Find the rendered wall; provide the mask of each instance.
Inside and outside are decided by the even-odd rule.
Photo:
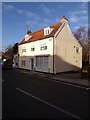
[[[50,38],[45,39],[32,42],[20,45],[19,45],[18,49],[19,53],[19,68],[28,69],[30,70],[30,58],[34,58],[34,71],[36,67],[35,60],[35,56],[46,55],[50,55],[50,73],[54,72],[53,71],[53,38],[52,37]],[[45,42],[47,46],[47,50],[40,50],[40,46],[41,44],[45,44]],[[22,67],[21,61],[24,60],[26,61],[26,66],[24,67]],[[31,46],[34,45],[35,49],[35,51],[31,51]],[[22,49],[25,48],[26,48],[26,52],[22,53]]]
[[[70,71],[75,70],[76,70],[76,71],[81,69],[82,67],[82,48],[78,42],[72,34],[67,23],[66,23],[64,27],[60,32],[56,38],[55,39],[55,58],[54,56],[55,60],[55,73],[62,72]],[[76,47],[79,47],[80,51],[78,55],[78,53],[76,53]]]

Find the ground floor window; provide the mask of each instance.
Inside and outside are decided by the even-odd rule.
[[[24,60],[22,60],[22,67],[25,67],[26,65],[26,61]]]
[[[48,72],[48,71],[50,67],[50,61],[49,56],[36,56],[36,69],[37,71],[41,71],[44,72],[42,71]]]

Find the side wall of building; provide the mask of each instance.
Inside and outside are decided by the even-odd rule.
[[[82,67],[82,48],[81,46],[72,34],[70,29],[67,23],[66,23],[64,27],[62,29],[58,35],[55,39],[55,47],[54,45],[55,49],[55,55],[54,60],[55,58],[54,62],[55,60],[55,73],[69,71],[73,71],[73,70],[77,71],[81,69]],[[76,48],[79,48],[79,53],[76,52]]]

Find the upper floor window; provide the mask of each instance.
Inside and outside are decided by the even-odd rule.
[[[79,47],[76,47],[76,53],[79,53]]]
[[[31,51],[35,51],[35,47],[33,46],[31,46]]]
[[[44,35],[46,35],[50,34],[50,28],[48,27],[46,28],[44,28]]]
[[[27,51],[26,50],[24,47],[22,50],[22,53]]]
[[[46,50],[47,49],[47,45],[45,44],[41,44],[40,49],[41,50]]]
[[[46,35],[49,34],[49,30],[48,28],[45,32]]]

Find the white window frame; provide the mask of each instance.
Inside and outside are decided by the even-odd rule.
[[[76,53],[79,54],[80,52],[80,48],[78,47],[76,47]]]
[[[26,61],[24,60],[20,61],[22,62],[22,67],[25,67],[26,65]]]
[[[50,33],[50,27],[46,27],[48,28],[44,28],[44,35],[49,35]]]
[[[31,47],[31,51],[35,51],[35,48],[33,44]]]
[[[40,45],[40,50],[47,50],[47,43],[45,43],[43,44]]]
[[[22,48],[22,53],[26,52],[26,51],[25,47],[23,50]]]

